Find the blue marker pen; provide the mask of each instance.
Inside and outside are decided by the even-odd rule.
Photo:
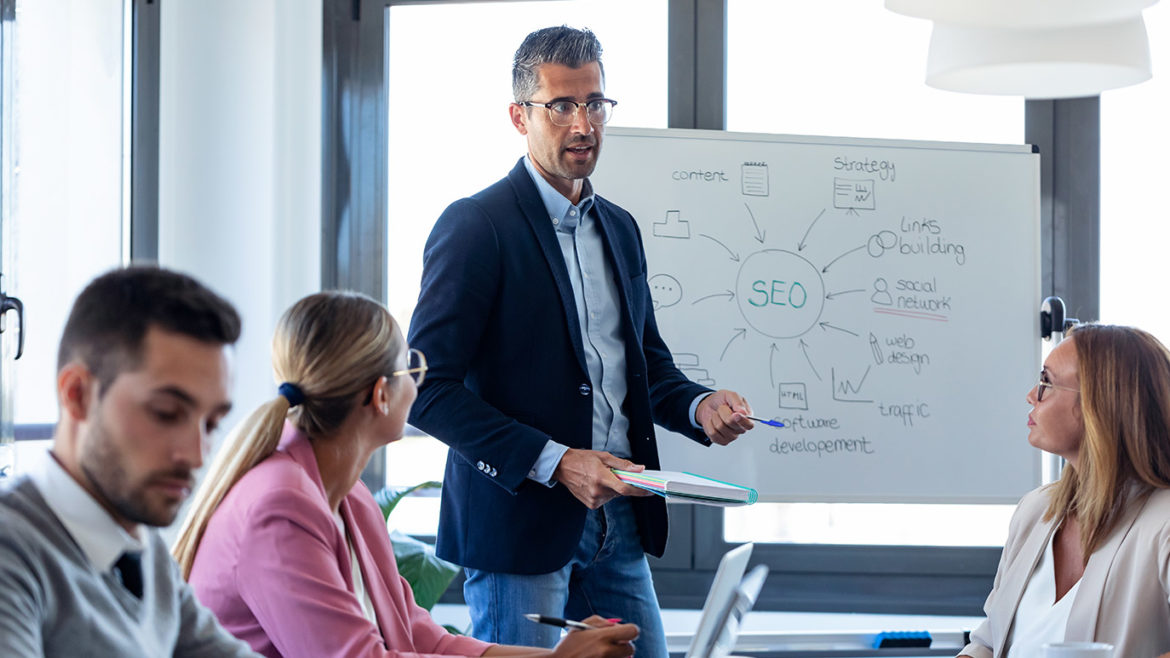
[[[786,426],[782,423],[774,420],[768,420],[748,415],[744,415],[749,419],[755,422],[762,423],[762,424],[778,428],[782,428]]]

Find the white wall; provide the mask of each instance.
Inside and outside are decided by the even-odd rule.
[[[230,428],[260,403],[275,396],[268,349],[277,318],[293,301],[320,288],[321,72],[322,8],[317,0],[169,0],[161,5],[160,101],[160,180],[159,263],[192,274],[232,301],[240,311],[245,325],[237,351],[235,408],[223,427]]]

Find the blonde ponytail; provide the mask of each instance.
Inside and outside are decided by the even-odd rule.
[[[281,383],[281,395],[256,409],[224,442],[196,493],[172,551],[181,568],[184,580],[188,578],[208,523],[228,492],[248,471],[276,451],[286,418],[313,441],[332,436],[359,404],[362,396],[381,377],[390,376],[406,347],[400,331],[387,310],[375,300],[358,293],[334,291],[312,294],[298,301],[281,316],[272,343],[274,380]]]
[[[212,516],[226,495],[243,475],[274,452],[278,445],[284,421],[289,409],[289,402],[283,395],[259,407],[229,435],[215,457],[193,499],[191,507],[180,529],[179,536],[171,551],[181,569],[183,578],[188,579],[202,537]]]

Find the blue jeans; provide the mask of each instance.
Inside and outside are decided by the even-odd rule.
[[[559,641],[561,629],[527,621],[522,614],[534,613],[580,620],[594,614],[637,624],[641,631],[635,645],[637,658],[668,658],[660,612],[648,564],[642,549],[629,499],[617,498],[599,509],[588,511],[581,542],[569,563],[558,571],[537,575],[518,575],[467,569],[463,593],[472,617],[472,636],[490,642],[551,648]]]

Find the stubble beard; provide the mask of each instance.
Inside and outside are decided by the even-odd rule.
[[[147,495],[146,486],[150,476],[139,482],[132,482],[122,461],[122,457],[110,441],[110,434],[100,417],[90,426],[91,438],[85,443],[89,448],[80,455],[80,468],[98,494],[100,503],[118,517],[131,523],[159,527],[169,526],[175,520],[182,501],[173,505],[165,504],[152,505]]]

